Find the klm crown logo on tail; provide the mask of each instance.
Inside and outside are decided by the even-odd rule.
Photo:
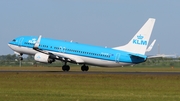
[[[143,45],[147,45],[147,41],[142,39],[145,37],[143,36],[140,34],[141,35],[137,35],[137,39],[133,39],[133,44]]]

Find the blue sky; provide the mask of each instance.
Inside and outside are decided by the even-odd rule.
[[[102,46],[114,47],[123,45],[129,42],[134,35],[150,17],[156,18],[156,22],[151,36],[150,43],[155,39],[157,39],[156,43],[153,49],[149,54],[158,54],[158,43],[160,46],[160,53],[165,54],[175,54],[180,55],[180,44],[178,44],[180,39],[180,0],[115,0],[0,0],[0,43],[1,47],[0,51],[0,55],[13,54],[13,52],[7,45],[7,43],[16,37],[24,35],[28,35],[37,36],[42,35],[43,37],[47,37],[55,39],[72,40],[80,43],[84,43],[93,45]]]

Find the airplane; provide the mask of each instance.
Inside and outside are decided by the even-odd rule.
[[[77,42],[58,40],[47,38],[42,38],[42,35],[38,36],[21,36],[14,39],[8,43],[8,45],[14,52],[20,56],[24,55],[22,54],[34,55],[35,62],[36,61],[46,63],[51,63],[55,61],[55,60],[59,60],[64,62],[64,66],[63,64],[62,69],[64,71],[70,71],[70,66],[66,63],[73,63],[82,65],[81,68],[82,71],[86,71],[90,70],[88,65],[106,67],[114,67],[123,66],[141,63],[146,61],[148,57],[145,54],[151,34],[154,26],[155,20],[154,18],[149,18],[147,21],[135,35],[129,42],[129,43],[123,46],[120,46],[112,48],[97,46],[85,44],[77,43]]]

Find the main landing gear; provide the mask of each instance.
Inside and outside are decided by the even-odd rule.
[[[81,70],[84,71],[88,71],[89,69],[89,67],[84,64],[85,65],[81,66]]]
[[[65,71],[69,71],[70,70],[70,66],[68,65],[67,65],[66,61],[65,63],[62,67],[62,70]]]
[[[65,63],[62,67],[62,70],[65,71],[69,71],[70,70],[70,66],[68,65],[67,65],[66,61]],[[84,64],[84,65],[81,66],[81,70],[84,71],[88,71],[89,69],[89,67]]]

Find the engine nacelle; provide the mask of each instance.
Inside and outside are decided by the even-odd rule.
[[[50,56],[46,54],[42,53],[36,53],[34,57],[35,61],[46,63],[51,63],[55,61],[55,59],[49,58]]]

